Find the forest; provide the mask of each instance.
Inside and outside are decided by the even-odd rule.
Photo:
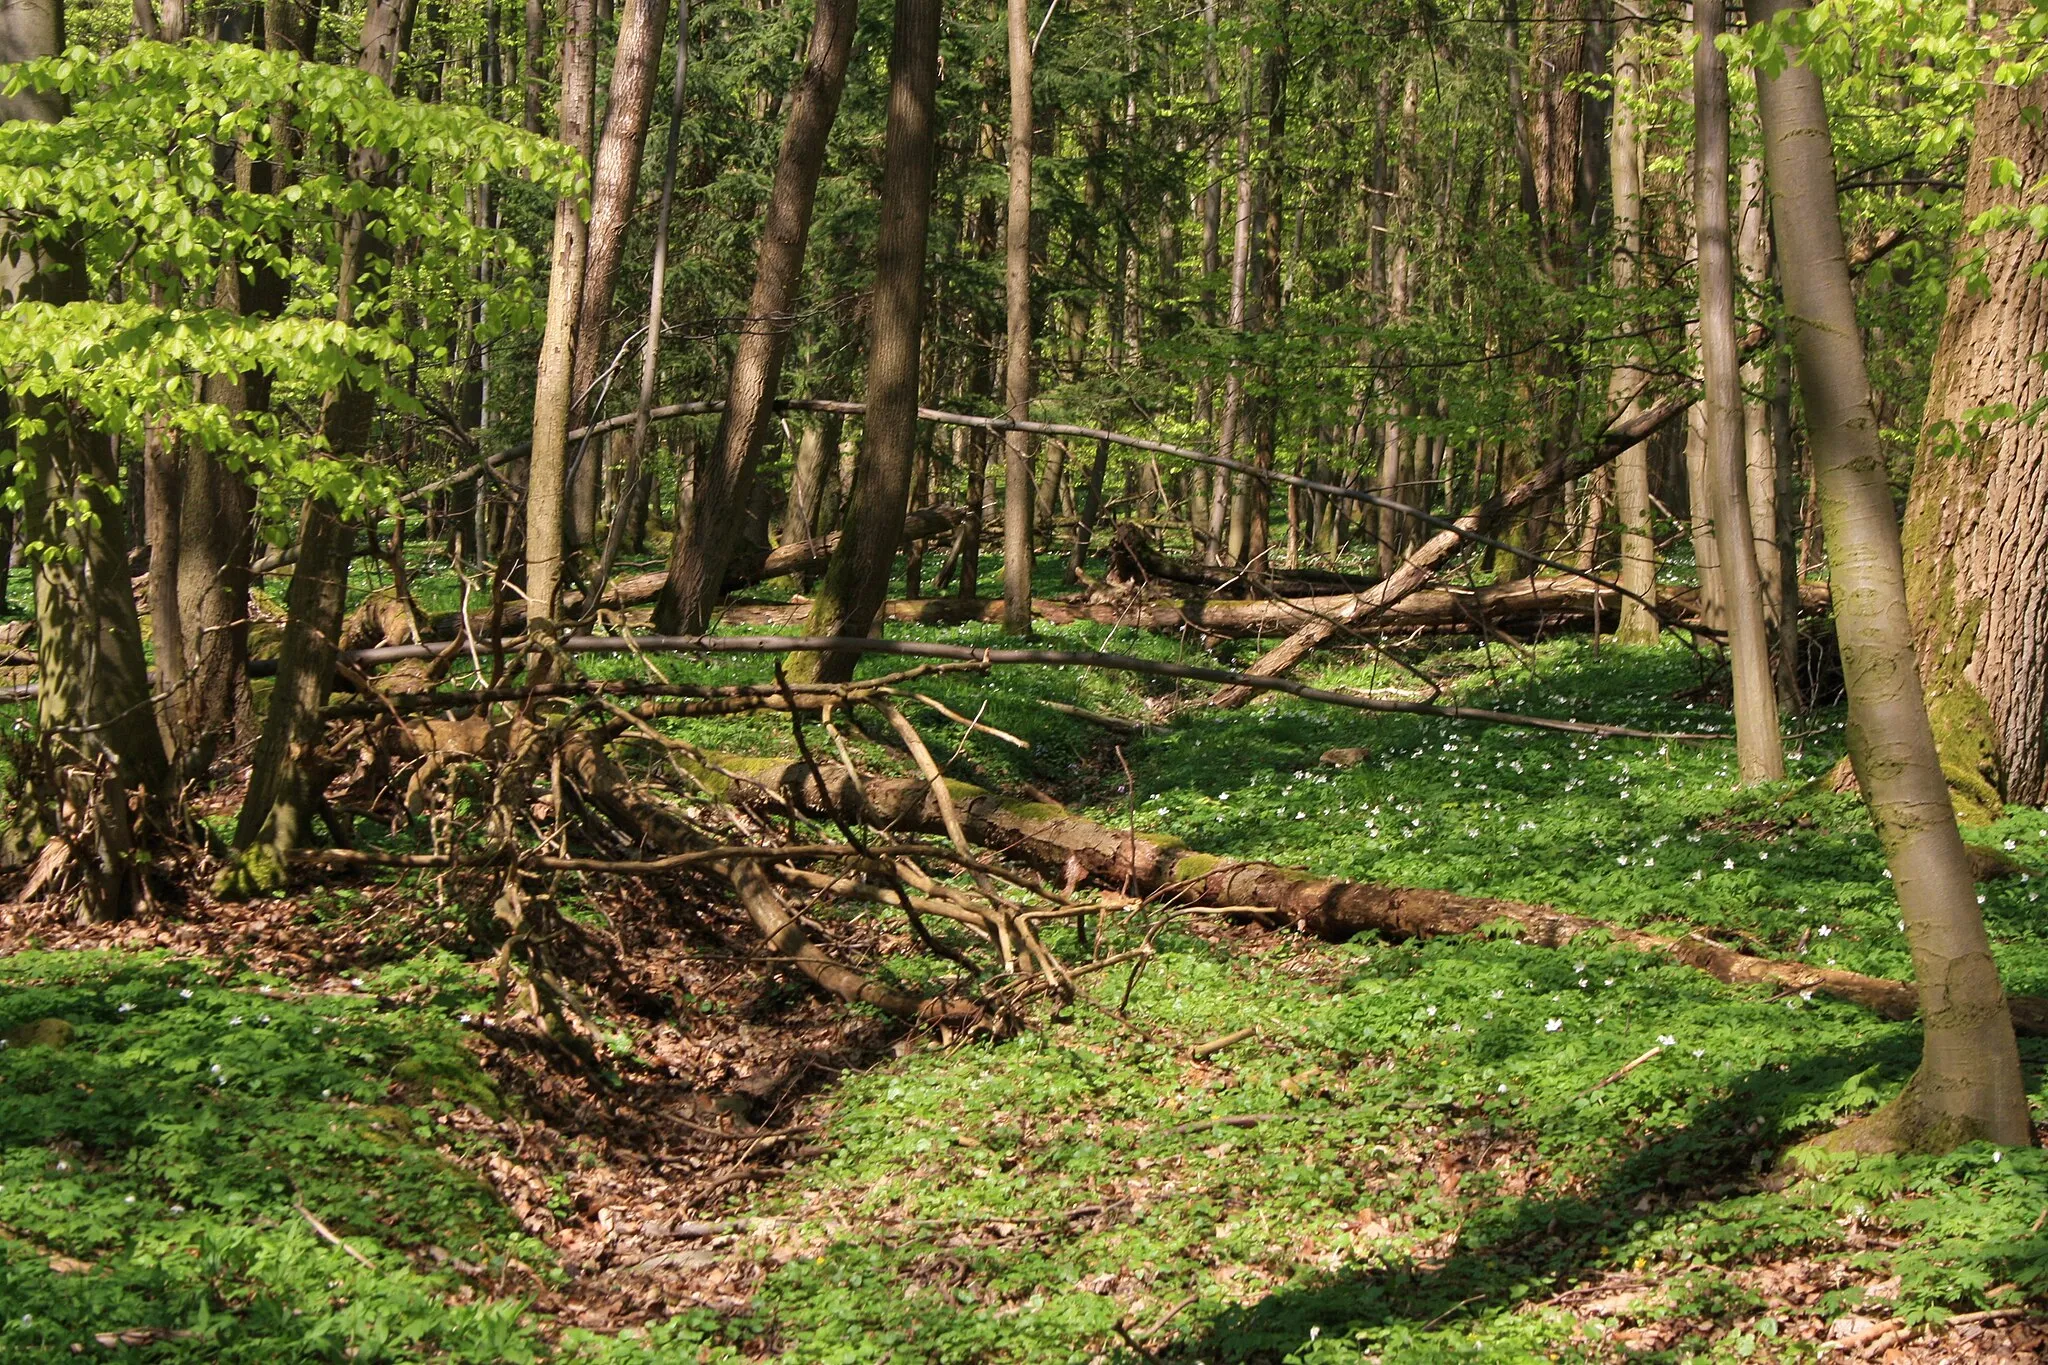
[[[2048,1357],[2048,915],[2048,0],[371,0],[0,0],[0,1360],[183,1362],[1200,1362],[2037,1361]]]

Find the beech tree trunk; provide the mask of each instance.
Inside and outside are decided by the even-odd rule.
[[[1696,135],[1696,219],[1700,292],[1700,332],[1709,477],[1726,600],[1739,775],[1744,782],[1772,781],[1784,775],[1783,753],[1763,596],[1751,527],[1742,394],[1735,323],[1735,275],[1729,207],[1729,103],[1726,59],[1717,44],[1724,23],[1724,0],[1695,0],[1694,98]]]
[[[573,401],[573,359],[588,241],[588,224],[576,197],[562,197],[556,203],[545,325],[536,372],[531,447],[528,461],[525,518],[525,590],[539,622],[554,621],[564,564],[567,503],[568,432]],[[558,139],[586,158],[590,156],[595,82],[594,0],[565,0],[565,24],[561,47],[561,81]]]
[[[767,209],[746,320],[729,378],[727,408],[711,451],[696,463],[690,517],[674,539],[669,566],[671,586],[657,603],[656,624],[663,632],[697,632],[709,623],[736,545],[742,507],[775,420],[773,408],[795,312],[819,178],[845,84],[858,8],[854,0],[817,0],[805,67],[794,88]]]
[[[629,0],[619,26],[609,80],[605,122],[592,167],[592,199],[572,361],[570,427],[585,426],[597,397],[600,371],[608,359],[608,332],[615,283],[632,218],[638,211],[638,180],[644,154],[650,107],[668,16],[668,0]],[[569,455],[575,492],[569,520],[569,542],[581,548],[596,544],[605,443],[585,439]]]
[[[120,483],[120,463],[112,441],[88,429],[61,396],[28,392],[14,391],[0,414],[26,426],[14,432],[31,472],[21,483],[26,539],[45,545],[34,572],[39,661],[38,725],[57,782],[60,828],[76,842],[83,918],[108,919],[126,914],[141,896],[143,862],[131,795],[138,793],[151,805],[163,798],[168,765],[155,714],[128,568],[127,519],[112,493]],[[0,303],[34,301],[55,305],[80,302],[87,291],[84,253],[70,239],[12,244],[0,263]],[[56,55],[65,47],[63,8],[49,0],[0,0],[0,66]],[[69,112],[62,96],[24,92],[0,97],[0,121],[58,122]]]
[[[1787,474],[1781,465],[1766,364],[1761,355],[1753,355],[1741,364],[1747,497],[1754,557],[1757,568],[1774,685],[1781,712],[1799,708],[1797,631],[1785,628],[1796,615],[1796,581],[1784,511]],[[1739,179],[1738,265],[1746,294],[1753,298],[1765,298],[1773,287],[1761,158],[1751,154],[1742,161]]]
[[[286,854],[304,840],[320,796],[313,750],[322,732],[320,710],[332,681],[346,598],[347,569],[356,533],[331,504],[311,496],[302,504],[296,561],[287,597],[287,615],[277,677],[251,764],[250,782],[238,817],[234,843],[240,857],[216,886],[220,894],[235,895],[282,886]],[[364,309],[366,284],[378,277],[367,258],[390,248],[360,209],[344,224],[337,281],[337,320],[347,325]],[[367,453],[375,412],[373,394],[347,381],[323,400],[320,425],[328,450],[341,460]],[[371,0],[362,31],[358,68],[389,85],[410,26],[412,0]],[[360,148],[351,158],[349,174],[359,181],[374,181],[389,172],[386,154]]]
[[[843,536],[814,598],[807,633],[826,636],[866,635],[886,595],[892,560],[903,529],[915,450],[927,237],[935,169],[935,100],[941,8],[939,0],[895,0],[880,216],[863,434]],[[837,681],[850,679],[858,656],[808,653],[793,656],[784,667],[793,679]]]
[[[2043,202],[2039,187],[2048,170],[2048,135],[2038,115],[2043,83],[2017,88],[1987,83],[1978,101],[1962,214],[1965,225],[1992,213],[2016,216],[1962,242],[1961,253],[1982,252],[1980,281],[1960,272],[1950,287],[1906,512],[1907,584],[1919,664],[1944,770],[1965,815],[1996,819],[2005,801],[2031,806],[2048,802],[2048,767],[2043,748],[2048,719],[2048,431],[2033,414],[2048,395],[2048,377],[2039,358],[2048,348],[2048,304],[2040,280],[2048,265],[2048,241],[2024,216]],[[1994,168],[2004,161],[2016,168],[2018,190],[1995,178]]]
[[[1006,0],[1006,24],[1010,109],[1007,147],[1008,197],[1005,230],[1005,280],[1006,334],[1004,360],[1005,414],[1013,421],[1028,421],[1032,385],[1030,257],[1033,126],[1033,59],[1028,0]],[[1032,578],[1035,559],[1033,470],[1029,434],[1015,430],[1004,433],[1004,632],[1013,635],[1027,635],[1031,627]]]
[[[1902,1094],[1878,1113],[1822,1139],[1822,1146],[1855,1150],[1942,1150],[1979,1138],[2013,1146],[2031,1142],[2031,1120],[2012,1024],[1953,812],[1915,662],[1899,527],[1888,486],[1841,228],[1835,161],[1821,80],[1796,54],[1778,73],[1757,72],[1766,171],[1799,384],[1805,402],[1848,697],[1850,755],[1890,869],[1913,959],[1925,1033],[1923,1063]],[[1756,25],[1804,7],[1796,0],[1755,0],[1749,17]]]
[[[1614,14],[1614,89],[1610,157],[1615,246],[1610,273],[1617,292],[1624,293],[1636,286],[1643,249],[1642,204],[1642,158],[1636,102],[1641,96],[1642,77],[1638,30],[1641,21],[1640,0],[1619,0]],[[1627,644],[1654,644],[1661,625],[1653,606],[1656,601],[1656,552],[1650,495],[1648,444],[1630,446],[1616,461],[1613,486],[1620,531],[1620,585],[1635,596],[1622,599],[1617,639]],[[1627,418],[1638,413],[1647,376],[1631,362],[1616,365],[1609,384],[1609,406]]]

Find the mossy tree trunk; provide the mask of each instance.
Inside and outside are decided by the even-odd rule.
[[[1794,54],[1782,71],[1757,73],[1766,171],[1799,384],[1806,407],[1848,698],[1850,754],[1892,877],[1912,955],[1925,1029],[1923,1061],[1903,1093],[1881,1111],[1824,1139],[1821,1145],[1842,1150],[1939,1150],[1978,1138],[2015,1145],[2031,1142],[2031,1124],[2012,1023],[1953,812],[1914,659],[1899,528],[1889,489],[1843,241],[1830,129],[1819,77]],[[1796,0],[1759,0],[1749,14],[1754,24],[1804,7]]]
[[[2048,348],[2048,302],[2040,278],[2048,263],[2048,238],[2023,220],[1965,239],[1962,253],[1980,252],[1979,268],[1961,271],[1951,286],[1906,510],[1907,586],[1920,669],[1945,773],[1965,818],[1995,819],[2006,800],[2033,806],[2048,800],[2048,762],[2044,762],[2044,728],[2048,722],[2048,433],[2036,411],[2048,398],[2048,375],[2039,358]],[[2039,187],[2048,171],[2048,131],[2040,119],[2043,85],[1985,87],[1978,104],[1963,206],[1963,222],[2043,204]]]

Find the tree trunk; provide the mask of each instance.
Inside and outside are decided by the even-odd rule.
[[[1232,353],[1225,379],[1224,402],[1217,451],[1223,458],[1236,460],[1243,437],[1245,410],[1245,372],[1241,348],[1248,328],[1249,282],[1253,245],[1254,181],[1250,137],[1250,117],[1248,108],[1240,112],[1237,130],[1236,192],[1227,315]],[[1221,560],[1236,564],[1243,563],[1246,543],[1241,478],[1219,467],[1210,514],[1211,537],[1221,543]]]
[[[836,472],[839,438],[844,419],[836,414],[824,414],[804,425],[799,440],[784,517],[781,540],[784,545],[807,541],[823,533],[819,515],[821,494],[826,478]]]
[[[45,545],[34,572],[39,684],[38,728],[57,781],[60,829],[79,857],[82,917],[100,920],[123,916],[141,899],[143,862],[131,795],[139,792],[150,806],[163,799],[167,770],[130,583],[126,517],[112,494],[121,480],[116,446],[105,437],[86,429],[61,395],[16,393],[0,415],[31,426],[15,436],[32,474],[21,481],[25,539]],[[61,305],[83,301],[88,287],[84,254],[69,239],[11,251],[0,263],[0,304],[33,301]],[[0,65],[54,56],[65,47],[63,7],[34,0],[0,0]],[[24,92],[0,97],[0,121],[58,122],[69,112],[62,96]]]
[[[792,328],[818,186],[829,139],[843,93],[857,15],[854,0],[817,0],[804,70],[794,89],[763,227],[747,318],[729,378],[727,409],[712,448],[696,465],[691,518],[674,540],[669,566],[672,585],[657,604],[656,627],[670,633],[701,631],[715,608],[736,542],[738,519],[733,513],[744,502],[775,420],[773,406]]]
[[[1614,94],[1610,157],[1615,243],[1611,277],[1618,294],[1635,288],[1643,252],[1642,157],[1637,100],[1641,98],[1642,74],[1639,42],[1640,0],[1619,0],[1615,12]],[[1623,599],[1618,630],[1619,642],[1633,644],[1655,643],[1660,621],[1651,604],[1656,602],[1656,558],[1647,443],[1639,443],[1620,455],[1615,467],[1614,489],[1621,544],[1620,583],[1632,596]],[[1609,409],[1621,411],[1625,418],[1638,412],[1647,375],[1630,362],[1615,367],[1610,385]]]
[[[1996,819],[2004,801],[2033,806],[2048,803],[2048,766],[2042,749],[2048,720],[2048,483],[2048,435],[2035,414],[2048,390],[2039,355],[2048,348],[2048,301],[2041,293],[2048,243],[2024,216],[2042,202],[2038,187],[2048,170],[2048,135],[2037,116],[2043,83],[2017,88],[1987,84],[1979,97],[1962,214],[1965,225],[1994,214],[1984,233],[1965,238],[1960,253],[1981,252],[1981,277],[1960,272],[1950,287],[1906,512],[1907,584],[1920,668],[1944,768],[1963,813]],[[2018,190],[1995,177],[2001,162],[2016,168]]]
[[[1745,436],[1747,500],[1774,686],[1780,711],[1799,708],[1797,632],[1784,629],[1789,616],[1796,616],[1796,584],[1788,554],[1782,493],[1788,481],[1780,464],[1765,359],[1755,355],[1741,365]],[[1753,154],[1742,161],[1739,190],[1738,262],[1746,295],[1759,299],[1767,297],[1772,287],[1769,241],[1761,159]]]
[[[278,673],[252,761],[250,783],[238,816],[234,842],[240,856],[216,886],[222,894],[245,894],[282,886],[285,855],[304,838],[320,795],[313,750],[323,730],[319,713],[332,679],[341,630],[354,531],[327,502],[309,496],[303,505]],[[360,209],[344,224],[337,279],[337,320],[346,326],[356,317],[365,290],[381,275],[367,258],[390,248]],[[328,450],[339,460],[366,454],[375,413],[372,393],[346,381],[323,400],[320,428]],[[372,0],[362,31],[358,68],[389,85],[410,26],[412,0]],[[351,158],[349,174],[355,180],[371,183],[389,172],[385,153],[359,149]]]
[[[1724,0],[1695,0],[1694,96],[1696,135],[1696,220],[1700,290],[1700,333],[1709,476],[1726,600],[1739,775],[1744,782],[1772,781],[1785,775],[1762,586],[1752,537],[1735,312],[1735,274],[1729,211],[1729,103],[1726,59],[1717,44],[1724,23]]]
[[[564,196],[556,204],[545,324],[535,379],[531,448],[528,461],[525,516],[526,593],[540,623],[552,622],[557,608],[565,549],[568,458],[567,435],[573,398],[573,357],[588,239],[588,225],[577,198]],[[558,139],[587,159],[590,155],[595,79],[594,0],[565,0]]]
[[[1033,59],[1028,0],[1006,0],[1007,48],[1010,106],[1008,142],[1008,197],[1005,233],[1005,282],[1006,334],[1004,360],[1005,412],[1012,421],[1028,421],[1032,386],[1030,253],[1033,132]],[[1024,431],[1004,433],[1004,631],[1010,635],[1027,635],[1031,628],[1031,602],[1035,547],[1031,441]]]
[[[1100,509],[1110,447],[1108,441],[1098,441],[1096,451],[1088,472],[1087,481],[1075,526],[1073,545],[1069,563],[1069,577],[1076,582],[1085,581],[1085,566],[1090,552],[1092,539]]]
[[[866,635],[886,594],[893,557],[904,526],[916,435],[926,246],[935,168],[935,99],[941,7],[938,0],[896,0],[886,126],[876,278],[873,298],[863,437],[841,542],[814,598],[807,629],[812,635],[857,636]],[[792,679],[842,681],[851,678],[857,655],[795,654],[785,666]]]
[[[2013,1028],[1949,798],[1914,659],[1901,546],[1871,394],[1841,228],[1830,125],[1818,76],[1794,55],[1781,72],[1757,72],[1765,161],[1795,359],[1808,420],[1848,697],[1850,755],[1888,863],[1911,949],[1925,1028],[1923,1064],[1901,1095],[1877,1114],[1821,1140],[1824,1146],[1853,1149],[1945,1149],[1978,1138],[2014,1145],[2031,1142],[2031,1121]],[[1749,18],[1758,25],[1804,7],[1796,0],[1757,0]]]

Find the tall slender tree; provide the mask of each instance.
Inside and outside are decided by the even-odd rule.
[[[895,0],[890,79],[863,433],[842,534],[808,614],[808,634],[826,636],[858,636],[867,634],[886,595],[893,558],[902,533],[915,453],[927,238],[934,180],[940,0]],[[793,656],[785,667],[791,677],[842,680],[852,677],[857,654],[806,653]]]
[[[1033,123],[1033,55],[1028,0],[1005,0],[1010,102],[1008,156],[1008,200],[1005,233],[1006,341],[1004,355],[1004,395],[1006,415],[1013,421],[1028,421],[1032,386],[1031,253]],[[1004,629],[1011,634],[1027,634],[1031,626],[1032,578],[1035,558],[1033,469],[1029,434],[1015,429],[1005,432],[1004,571]]]
[[[573,361],[588,242],[588,223],[580,197],[570,195],[557,200],[550,263],[546,318],[535,379],[533,417],[525,509],[525,585],[529,624],[538,627],[553,620],[557,611],[566,540],[568,433],[573,399]],[[596,60],[594,27],[596,0],[565,0],[561,47],[558,139],[588,159],[591,149]]]
[[[2030,1143],[2032,1123],[2013,1028],[1950,799],[1915,662],[1899,525],[1889,489],[1842,232],[1833,144],[1820,78],[1792,49],[1781,66],[1757,71],[1765,166],[1798,380],[1808,421],[1849,705],[1848,742],[1854,768],[1885,854],[1912,955],[1925,1032],[1922,1064],[1902,1093],[1877,1113],[1825,1137],[1820,1146],[1851,1150],[1942,1150],[1979,1138],[2013,1146]],[[1754,0],[1749,17],[1758,26],[1806,8],[1799,0]]]
[[[742,523],[734,509],[742,506],[774,421],[774,404],[791,331],[818,186],[846,78],[858,8],[854,0],[817,0],[804,70],[795,87],[768,204],[747,315],[728,384],[726,409],[713,448],[695,469],[688,522],[678,526],[663,591],[656,605],[656,625],[669,632],[702,630],[718,600]]]
[[[1700,295],[1699,327],[1708,475],[1725,591],[1739,768],[1743,781],[1771,780],[1784,776],[1783,754],[1762,589],[1750,527],[1747,466],[1735,317],[1735,273],[1729,209],[1729,103],[1726,58],[1718,43],[1724,28],[1724,0],[1694,0],[1697,41],[1694,60],[1696,222]]]
[[[1613,209],[1612,284],[1623,297],[1638,284],[1644,244],[1642,173],[1639,102],[1643,91],[1640,38],[1642,20],[1640,0],[1618,0],[1614,13],[1613,103],[1609,160]],[[1629,448],[1615,462],[1615,507],[1620,526],[1620,584],[1629,594],[1622,599],[1618,635],[1623,643],[1654,643],[1661,627],[1656,610],[1656,552],[1650,492],[1649,446],[1645,441]],[[1626,360],[1616,365],[1609,382],[1609,405],[1627,418],[1638,414],[1648,377],[1640,367]]]

